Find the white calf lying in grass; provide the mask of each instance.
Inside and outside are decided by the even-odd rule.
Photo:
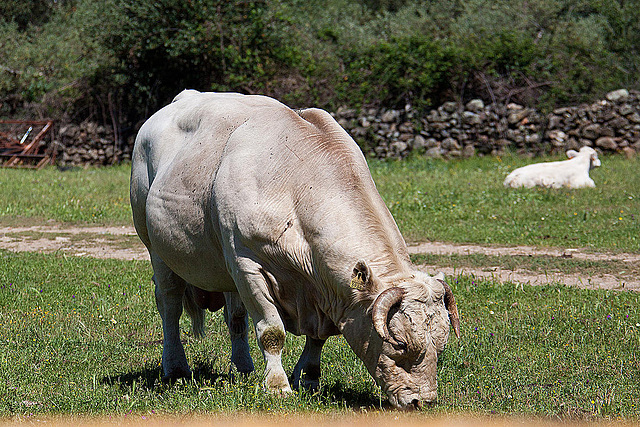
[[[589,176],[589,171],[601,164],[596,151],[590,147],[581,147],[579,152],[569,149],[566,153],[569,160],[534,164],[519,168],[510,173],[506,178],[504,182],[504,186],[513,188],[522,187],[530,188],[536,186],[551,188],[556,188],[567,187],[572,188],[595,187],[595,183]]]

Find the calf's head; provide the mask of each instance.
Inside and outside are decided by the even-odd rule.
[[[590,147],[585,146],[580,149],[580,153],[574,150],[569,150],[565,153],[569,159],[573,158],[579,155],[579,154],[589,158],[590,162],[589,167],[590,170],[601,165],[601,161],[598,157],[597,151]]]
[[[390,403],[396,407],[414,409],[421,407],[423,403],[435,402],[437,395],[437,356],[444,349],[449,337],[449,327],[453,327],[455,334],[459,337],[460,332],[458,312],[453,294],[449,286],[439,277],[432,277],[424,273],[416,271],[410,277],[392,284],[378,294],[370,308],[371,323],[375,332],[370,334],[365,357],[362,358],[369,371],[388,396]],[[367,267],[368,280],[375,280]]]

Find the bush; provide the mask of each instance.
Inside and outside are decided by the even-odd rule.
[[[103,37],[103,43],[112,48],[119,65],[113,72],[123,80],[129,98],[125,100],[126,108],[138,114],[148,115],[160,106],[167,103],[184,88],[203,90],[254,92],[262,92],[276,76],[298,66],[301,54],[296,47],[287,43],[286,29],[274,18],[267,14],[267,3],[263,0],[239,1],[217,1],[197,0],[186,2],[179,0],[165,0],[150,2],[142,2],[135,0],[116,0],[117,24],[109,34]]]
[[[423,110],[450,100],[514,101],[532,106],[552,108],[564,104],[587,101],[616,88],[640,89],[640,9],[623,0],[532,0],[524,3],[516,0],[442,0],[437,2],[418,0],[329,0],[320,3],[301,0],[188,0],[57,0],[29,0],[20,8],[11,0],[0,6],[0,116],[36,115],[78,122],[88,118],[128,128],[132,132],[139,123],[185,88],[267,94],[295,107],[316,106],[333,109],[341,105],[403,108],[408,103]]]
[[[424,36],[402,37],[388,42],[382,41],[364,50],[350,49],[345,52],[343,60],[346,65],[343,93],[351,93],[350,100],[361,105],[382,105],[401,108],[408,104],[414,104],[418,107],[431,105],[433,100],[443,98],[451,88],[450,82],[455,79],[453,72],[456,53],[452,48]]]

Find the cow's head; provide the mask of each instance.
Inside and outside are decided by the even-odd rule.
[[[433,277],[415,270],[411,276],[390,284],[386,284],[374,277],[364,261],[359,261],[354,270],[354,277],[370,284],[369,289],[381,287],[385,289],[378,293],[370,307],[370,317],[375,333],[370,334],[365,357],[362,358],[370,372],[389,397],[391,404],[400,408],[414,409],[435,401],[437,397],[437,356],[444,348],[448,340],[450,325],[459,338],[459,319],[456,304],[451,289],[443,279],[444,275]]]

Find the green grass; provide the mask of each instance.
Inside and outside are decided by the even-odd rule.
[[[185,318],[182,324],[188,358],[195,372],[194,379],[171,386],[160,384],[161,332],[159,316],[154,306],[150,267],[147,262],[120,261],[0,251],[0,416],[43,414],[121,415],[128,414],[191,414],[244,412],[255,413],[351,413],[355,410],[377,411],[386,408],[378,387],[341,337],[330,338],[323,354],[322,388],[318,394],[295,394],[286,398],[265,394],[261,387],[263,364],[252,333],[250,341],[258,372],[234,382],[228,377],[230,352],[227,334],[219,312],[208,317],[208,336],[200,341],[188,337],[189,323]],[[588,291],[557,286],[535,287],[496,283],[471,277],[455,277],[450,280],[462,315],[462,339],[452,337],[439,362],[439,405],[424,411],[437,414],[469,413],[560,417],[570,419],[637,419],[640,414],[640,298],[637,293]],[[283,363],[290,374],[304,342],[288,334]]]
[[[597,185],[596,189],[507,189],[502,186],[503,178],[512,170],[532,161],[509,156],[502,158],[486,157],[452,161],[418,158],[401,161],[370,160],[369,164],[376,183],[407,241],[444,241],[462,243],[547,246],[552,247],[580,247],[597,250],[638,252],[640,246],[640,162],[617,156],[603,158],[601,167],[590,172]],[[114,225],[131,224],[131,215],[128,198],[129,165],[62,172],[54,168],[46,168],[40,171],[0,169],[0,188],[4,189],[0,202],[0,224],[23,224],[52,220],[57,222]]]
[[[190,323],[184,318],[182,325],[188,357],[196,375],[171,387],[159,383],[162,330],[154,302],[149,263],[0,251],[0,417],[25,417],[33,414],[92,415],[237,413],[311,413],[334,414],[381,410],[385,405],[380,390],[341,337],[330,338],[323,355],[322,390],[316,394],[295,394],[286,398],[265,394],[261,388],[263,363],[252,335],[250,339],[257,371],[247,378],[230,379],[228,336],[219,312],[208,317],[208,335],[203,341],[189,338]],[[439,362],[439,404],[427,411],[437,414],[497,414],[554,417],[566,419],[640,419],[640,295],[635,293],[573,289],[560,284],[532,287],[516,283],[500,283],[468,276],[450,277],[462,317],[462,339],[453,338]],[[590,248],[594,250],[638,252],[640,167],[638,161],[614,157],[603,158],[603,167],[590,172],[598,188],[578,190],[504,189],[501,182],[509,171],[529,161],[508,157],[451,161],[412,159],[402,162],[370,161],[371,173],[407,240]],[[132,223],[128,199],[129,166],[61,172],[51,167],[40,171],[0,169],[0,224],[7,226],[44,223],[123,225]],[[499,265],[503,268],[599,274],[623,269],[637,276],[638,267],[614,261],[587,261],[541,257],[440,256],[422,255],[412,258],[417,262],[449,266],[476,266]],[[304,341],[289,335],[283,357],[285,369],[291,373]]]
[[[628,160],[618,156],[603,158],[601,167],[590,172],[596,184],[595,189],[506,189],[501,183],[511,170],[532,162],[515,157],[495,158],[475,158],[447,162],[440,160],[417,158],[402,162],[370,161],[370,167],[378,188],[390,209],[407,241],[444,241],[462,243],[529,245],[556,247],[582,247],[600,250],[637,252],[640,248],[640,163],[636,160]]]
[[[0,198],[0,224],[25,224],[30,223],[38,225],[47,220],[70,223],[85,223],[111,225],[127,225],[132,223],[129,201],[129,187],[130,165],[122,165],[103,168],[78,169],[62,172],[52,166],[39,170],[9,169],[0,169],[0,187],[2,191]]]

